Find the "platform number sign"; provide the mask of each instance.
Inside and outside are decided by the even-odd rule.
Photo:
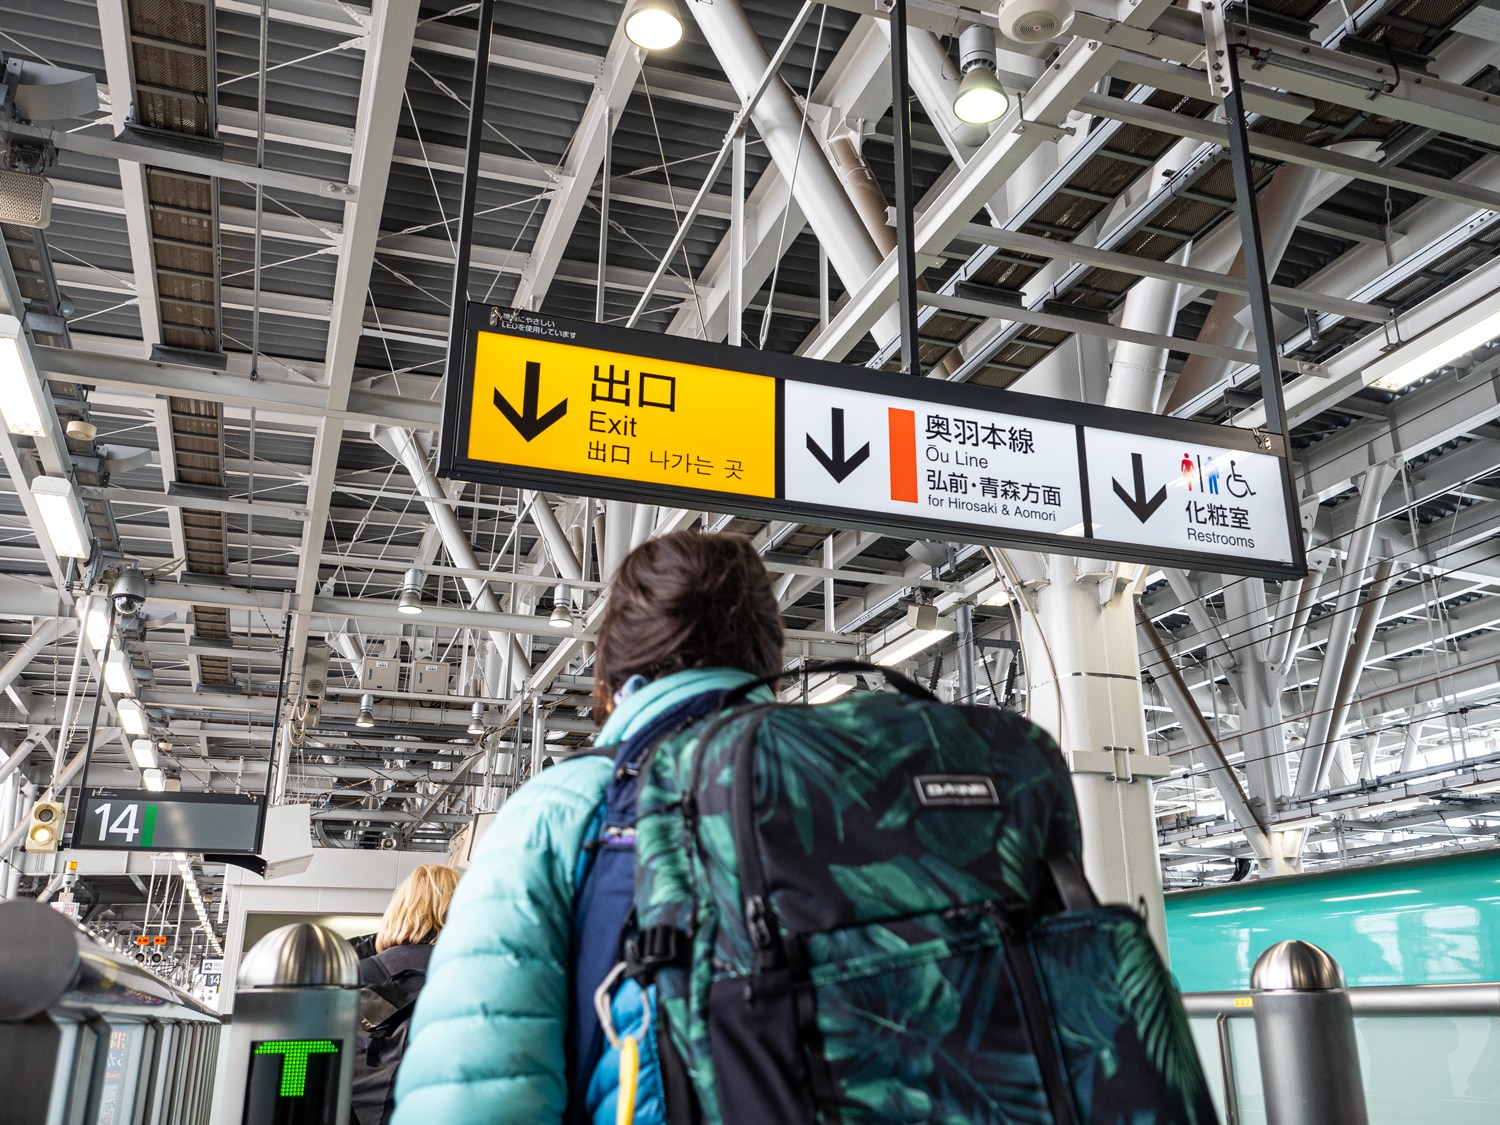
[[[231,854],[253,854],[259,850],[264,798],[259,795],[171,793],[89,788],[85,792],[71,842],[74,848],[97,850],[205,852]]]

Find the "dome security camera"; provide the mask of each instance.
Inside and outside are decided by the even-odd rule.
[[[113,585],[110,596],[118,615],[124,617],[133,617],[139,612],[147,597],[145,581],[139,570],[133,566],[120,573]]]
[[[1065,33],[1073,22],[1075,11],[1069,0],[1002,0],[997,15],[1001,34],[1016,42],[1032,44],[1047,42]]]

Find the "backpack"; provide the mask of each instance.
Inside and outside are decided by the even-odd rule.
[[[721,1125],[977,1122],[1035,1125],[1208,1125],[1217,1121],[1180,1002],[1141,918],[1127,907],[1098,906],[1081,871],[1079,828],[1069,774],[1056,744],[1040,729],[1007,710],[943,704],[905,677],[880,669],[902,694],[868,693],[821,706],[748,704],[657,743],[643,774],[638,802],[635,909],[640,930],[627,951],[627,974],[657,987],[655,1032],[670,1122]]]
[[[360,962],[361,983],[351,1096],[351,1125],[386,1125],[394,1107],[395,1076],[405,1049],[417,996],[425,982],[426,967],[431,954],[432,945],[397,946]]]

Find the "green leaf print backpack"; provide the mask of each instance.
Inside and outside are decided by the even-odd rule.
[[[741,703],[661,742],[645,765],[638,807],[635,904],[639,933],[628,946],[626,972],[657,987],[655,1031],[672,1125],[831,1125],[848,1122],[1037,1125],[1210,1125],[1216,1119],[1179,999],[1140,918],[1126,907],[1098,906],[1081,872],[1079,826],[1069,775],[1053,739],[1021,717],[999,709],[944,705],[911,681],[880,668],[899,693],[868,693],[820,706]]]

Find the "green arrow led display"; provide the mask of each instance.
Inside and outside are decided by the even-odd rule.
[[[269,1041],[257,1044],[252,1052],[256,1055],[280,1055],[283,1059],[279,1092],[281,1097],[300,1097],[305,1093],[308,1059],[311,1055],[320,1054],[338,1053],[339,1046],[331,1040],[317,1040]]]

